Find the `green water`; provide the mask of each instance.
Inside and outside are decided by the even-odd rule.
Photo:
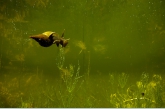
[[[161,0],[1,0],[0,3],[0,98],[0,107],[165,107],[165,96],[163,96],[165,92],[164,87],[165,65],[165,8],[164,10],[165,1]],[[70,38],[68,45],[64,48],[58,47],[54,44],[49,47],[42,47],[34,40],[29,38],[29,36],[40,34],[46,31],[53,31],[61,35],[65,28],[64,36],[66,39]],[[139,102],[133,102],[136,98],[140,98],[142,93],[144,93],[146,98]],[[128,94],[130,89],[133,90],[130,95]]]

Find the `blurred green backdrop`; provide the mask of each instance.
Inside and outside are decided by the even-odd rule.
[[[65,38],[70,38],[69,45],[65,48],[65,65],[72,64],[77,65],[79,59],[81,69],[80,73],[84,74],[90,68],[90,74],[107,74],[110,72],[127,72],[135,78],[143,72],[163,74],[165,69],[165,24],[165,8],[164,10],[165,1],[161,0],[1,0],[0,3],[0,67],[1,74],[12,72],[32,72],[38,68],[48,75],[59,75],[56,65],[57,56],[59,52],[59,48],[54,45],[47,48],[42,47],[35,41],[29,38],[29,36],[42,33],[46,31],[55,31],[61,35],[65,28]]]

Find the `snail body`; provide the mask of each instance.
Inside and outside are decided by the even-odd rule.
[[[37,41],[40,45],[44,47],[48,47],[52,45],[52,44],[56,44],[57,46],[58,48],[61,43],[62,47],[65,47],[68,43],[69,39],[65,39],[64,36],[64,31],[61,36],[61,38],[58,34],[58,33],[50,31],[47,31],[41,34],[31,36],[29,37]]]

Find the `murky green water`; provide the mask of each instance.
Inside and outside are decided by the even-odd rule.
[[[0,3],[0,84],[0,107],[165,107],[164,84],[165,68],[165,13],[164,4],[165,6],[165,1],[161,0],[1,0]],[[70,38],[68,45],[64,48],[58,47],[54,44],[49,47],[43,47],[39,45],[37,41],[33,40],[29,36],[40,34],[46,31],[53,31],[61,35],[65,28],[64,36],[66,39]]]

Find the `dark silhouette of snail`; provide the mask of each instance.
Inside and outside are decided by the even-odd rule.
[[[29,37],[37,41],[40,45],[44,47],[48,47],[52,45],[52,44],[56,44],[57,46],[58,48],[60,43],[61,44],[63,48],[64,47],[68,44],[69,39],[64,39],[64,31],[61,36],[61,38],[58,33],[50,31],[47,31],[41,34],[31,36]]]

